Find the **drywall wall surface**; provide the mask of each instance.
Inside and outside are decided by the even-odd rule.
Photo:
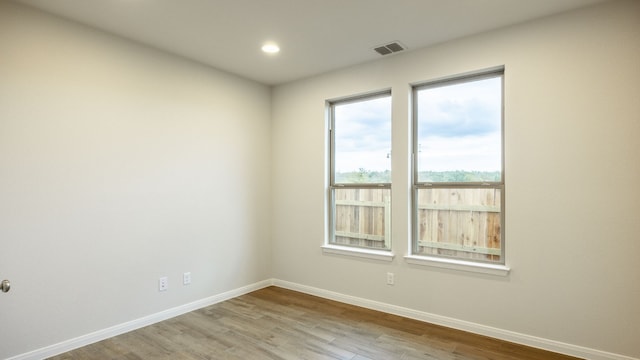
[[[640,150],[640,41],[640,2],[615,1],[403,54],[276,87],[273,94],[273,228],[274,278],[425,312],[574,346],[639,358],[638,329],[640,322],[640,265],[638,261],[640,224],[640,162],[636,161]],[[410,223],[410,110],[410,84],[496,66],[505,66],[505,94],[506,262],[512,271],[505,277],[411,265],[402,258],[409,253]],[[326,236],[325,213],[327,138],[325,100],[391,88],[393,93],[392,220],[393,262],[326,254],[320,250]],[[386,286],[386,272],[395,272],[395,286]]]
[[[12,3],[0,2],[0,277],[12,280],[11,292],[0,295],[0,358],[7,358],[261,281],[270,277],[270,88]],[[167,275],[170,289],[158,292],[158,279]],[[183,272],[191,272],[192,283],[184,287],[182,283]]]

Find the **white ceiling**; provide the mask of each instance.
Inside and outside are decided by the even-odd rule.
[[[191,59],[265,84],[274,85],[369,61],[379,59],[380,55],[371,50],[374,46],[398,40],[412,50],[457,38],[593,4],[605,0],[16,0],[22,3]],[[282,49],[279,54],[270,56],[261,52],[260,47],[266,41],[276,41]]]

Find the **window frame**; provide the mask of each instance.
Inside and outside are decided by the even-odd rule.
[[[510,269],[506,267],[505,214],[505,136],[504,128],[505,122],[505,70],[503,66],[461,74],[412,85],[411,93],[412,107],[411,163],[412,167],[411,175],[412,179],[411,188],[411,235],[409,247],[410,255],[406,256],[407,261],[414,264],[421,264],[460,270],[478,271],[490,274],[506,275]],[[501,104],[500,135],[501,141],[500,164],[501,168],[500,181],[488,182],[435,182],[419,181],[418,153],[419,154],[418,94],[421,90],[471,82],[490,78],[500,78],[501,84]],[[419,232],[419,223],[418,194],[420,189],[451,189],[449,188],[466,189],[481,189],[492,188],[500,190],[500,261],[495,261],[434,254],[422,254],[418,252]]]
[[[323,247],[324,252],[335,254],[348,255],[353,255],[378,260],[385,260],[389,261],[393,259],[391,236],[391,178],[389,182],[375,183],[336,183],[336,173],[335,169],[336,161],[336,151],[335,133],[336,125],[335,106],[388,97],[391,101],[392,97],[392,92],[390,88],[383,90],[326,101],[327,112],[328,142],[328,181],[326,197],[327,201],[327,226],[328,230]],[[387,189],[389,193],[389,207],[385,214],[386,218],[384,222],[390,226],[385,232],[388,237],[384,241],[386,245],[384,248],[380,248],[347,244],[341,244],[336,242],[336,206],[335,191],[341,189]],[[393,109],[391,104],[390,113],[391,119],[391,126],[393,127],[392,113]],[[392,174],[393,165],[390,157],[390,166]],[[391,133],[389,138],[392,140]]]

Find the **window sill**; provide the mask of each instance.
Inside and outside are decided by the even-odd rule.
[[[377,250],[350,247],[344,246],[328,245],[324,245],[320,248],[322,248],[323,253],[334,254],[364,258],[383,261],[393,261],[394,255],[391,251]]]
[[[436,267],[454,270],[465,271],[498,276],[506,276],[510,273],[510,268],[504,265],[499,265],[473,262],[469,261],[422,256],[408,255],[404,257],[406,262],[410,264]]]

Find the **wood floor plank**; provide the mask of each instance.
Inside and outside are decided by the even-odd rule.
[[[570,360],[575,358],[401,317],[346,304],[276,287],[270,287],[260,290],[81,348],[50,358],[52,360],[106,359],[143,360],[152,359],[221,360],[258,359],[289,360],[375,360],[379,359],[426,360]]]

